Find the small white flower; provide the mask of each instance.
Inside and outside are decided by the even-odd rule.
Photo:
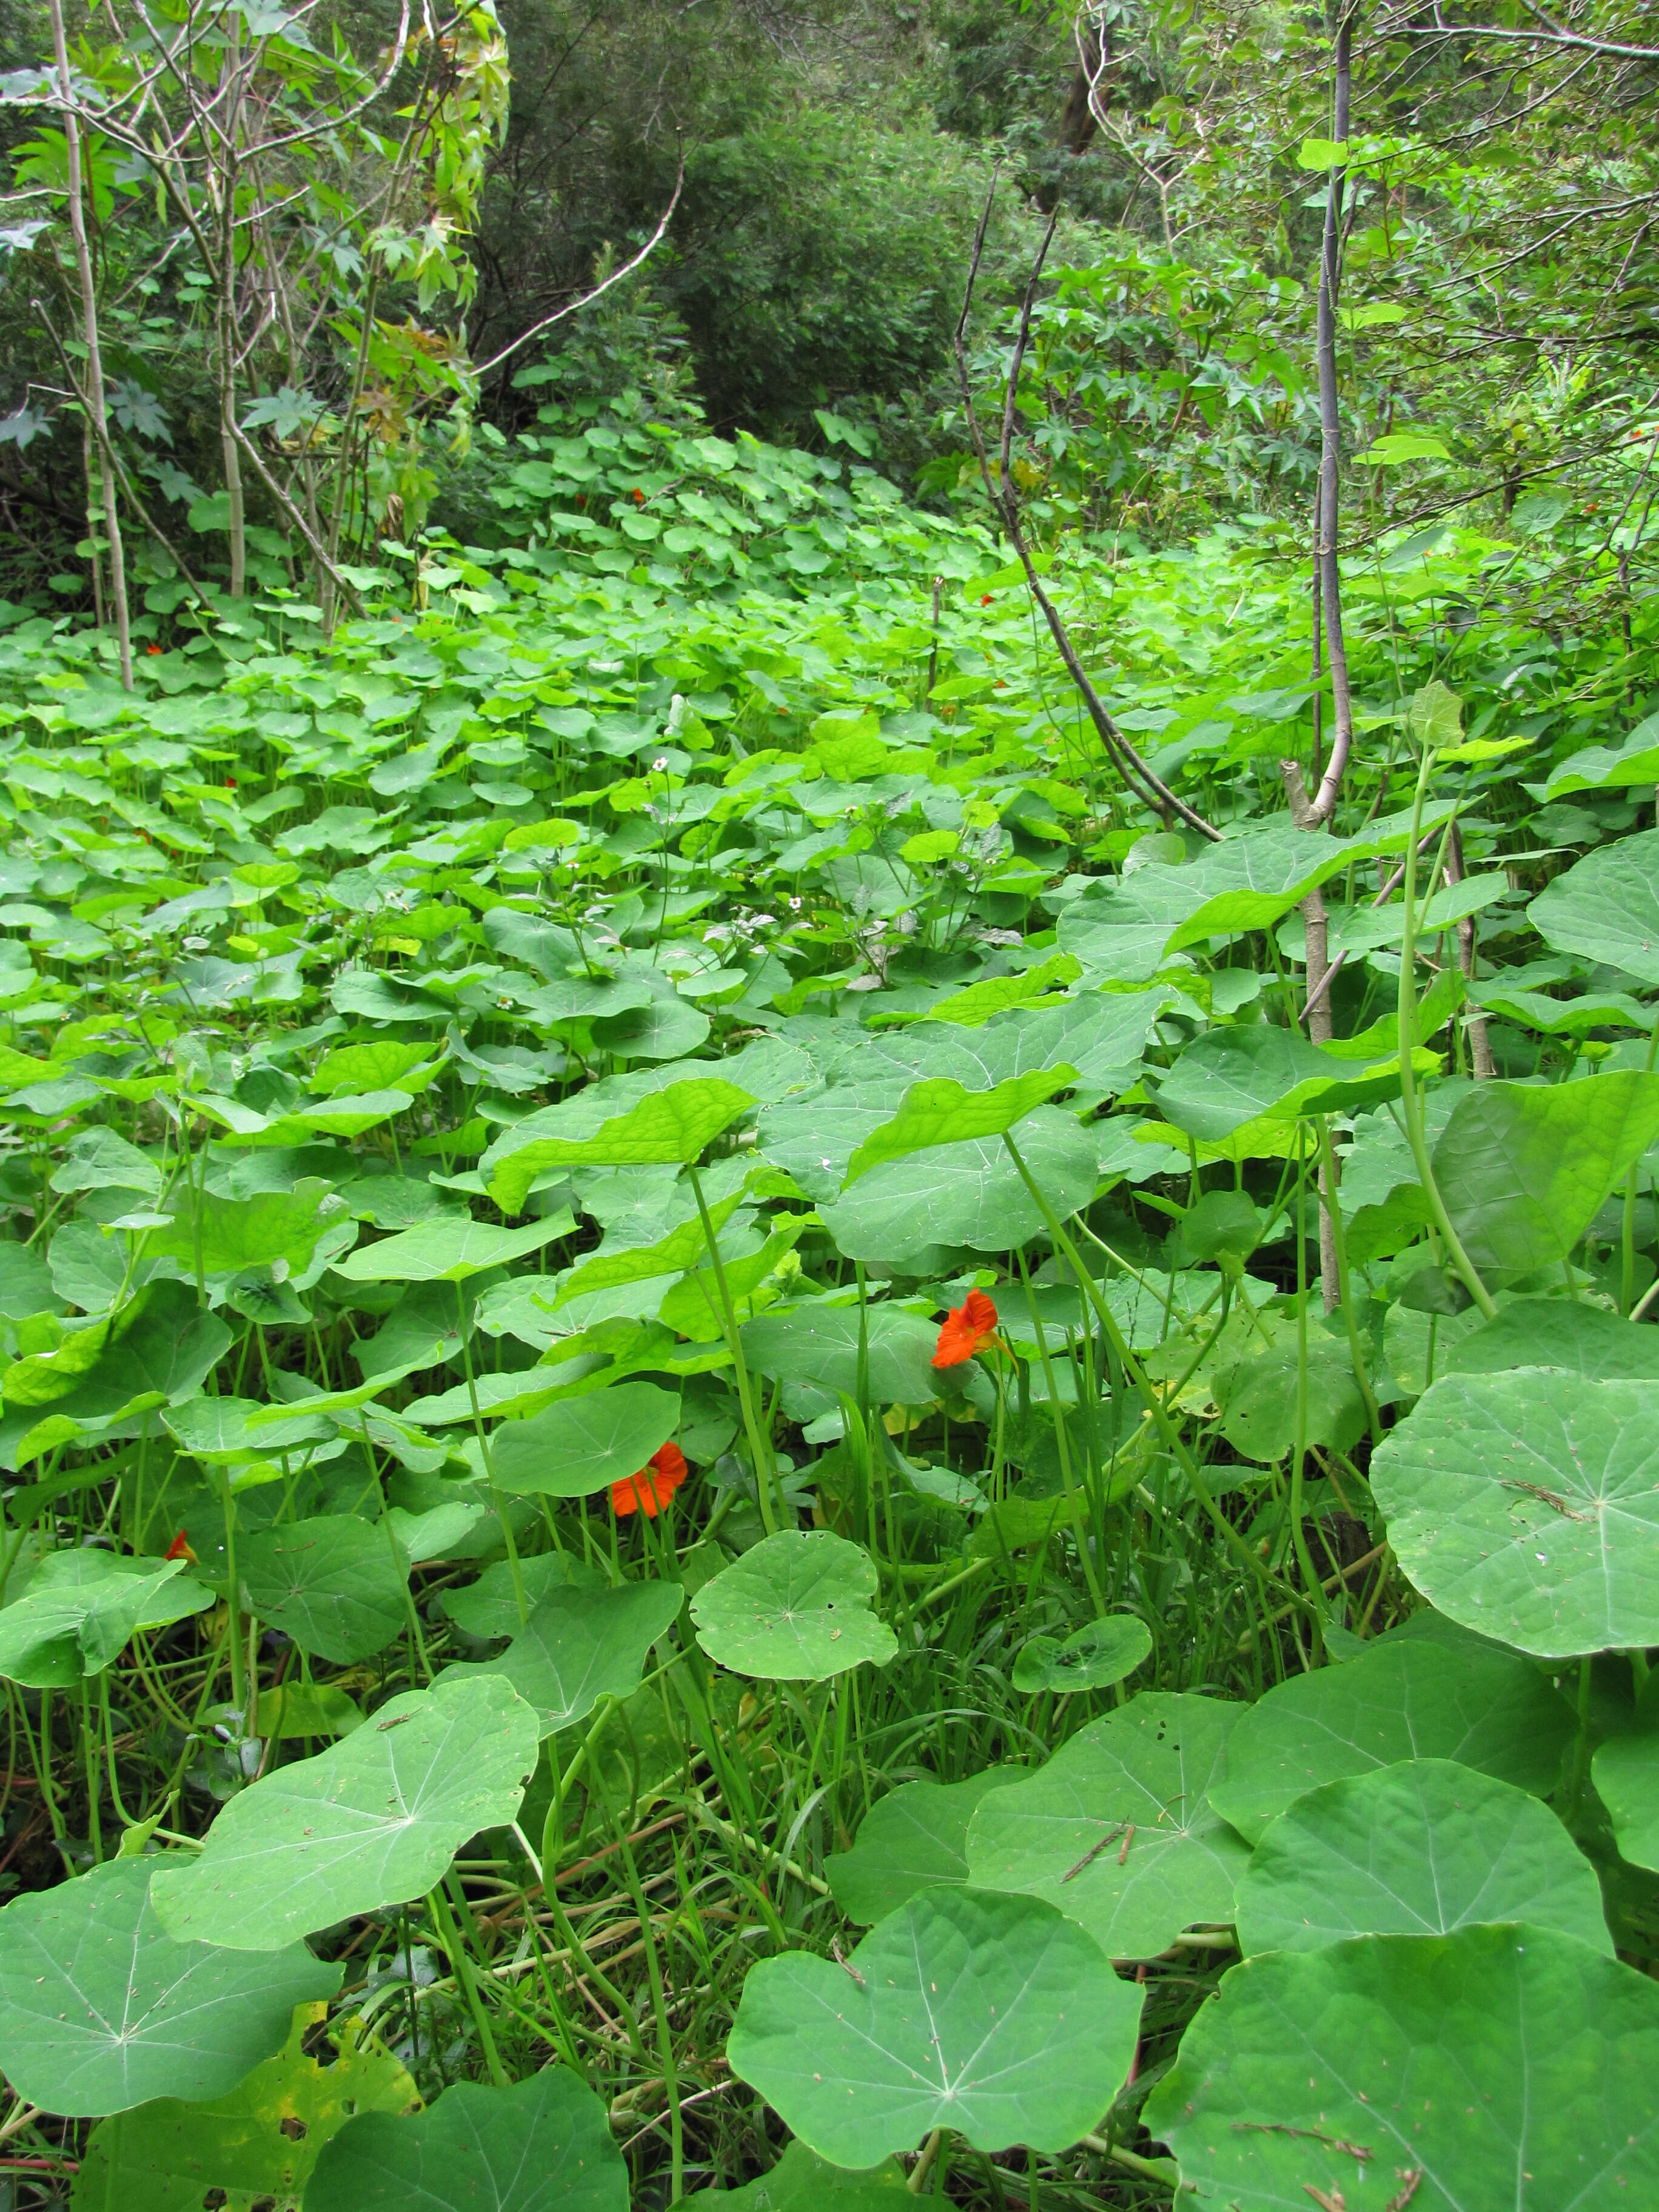
[[[665,757],[659,757],[652,763],[653,772],[662,772],[666,770],[668,764]]]

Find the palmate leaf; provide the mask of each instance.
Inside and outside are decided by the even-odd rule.
[[[325,2142],[356,2112],[366,2111],[406,2112],[420,2103],[416,2084],[398,2061],[367,2038],[356,2042],[345,2033],[322,2065],[302,2048],[326,2011],[320,2003],[298,2006],[286,2045],[222,2096],[192,2105],[172,2097],[145,2104],[94,2130],[82,2154],[71,2201],[76,2212],[104,2212],[113,2204],[125,2212],[199,2212],[208,2191],[221,2191],[235,2212],[259,2199],[296,2202]]]
[[[1019,2143],[1057,2152],[1094,2125],[1121,2084],[1135,2045],[1142,1993],[1118,1977],[1085,1932],[1035,1899],[983,1896],[964,1889],[930,1889],[912,1899],[866,1936],[844,1966],[803,1952],[763,1960],[750,1971],[726,2051],[733,2072],[759,2091],[809,2148],[839,2166],[872,2166],[886,2154],[912,2148],[930,2128],[946,2126],[988,2152]]]
[[[1064,1639],[1040,1636],[1031,1638],[1022,1647],[1012,1675],[1015,1689],[1026,1695],[1046,1690],[1062,1694],[1107,1687],[1129,1676],[1152,1651],[1152,1638],[1144,1621],[1133,1615],[1116,1615],[1090,1623]]]
[[[833,1204],[819,1206],[820,1216],[841,1251],[848,1257],[917,1268],[933,1255],[962,1246],[975,1251],[1002,1251],[1039,1233],[1043,1218],[998,1136],[941,1146],[922,1155],[884,1162],[866,1173]],[[1038,1106],[1020,1126],[1019,1149],[1032,1176],[1062,1218],[1088,1202],[1097,1179],[1094,1139],[1074,1117],[1053,1106]]]
[[[151,1862],[123,1858],[54,1888],[19,1896],[0,1915],[0,2063],[16,2094],[47,2111],[71,2116],[102,2116],[167,2094],[192,2100],[221,2095],[283,2044],[295,2004],[334,1995],[343,1968],[319,1961],[295,1942],[272,1943],[258,1957],[172,1936],[149,1902]]]
[[[1561,2212],[1659,2199],[1659,2110],[1651,2087],[1659,2063],[1659,1987],[1632,1969],[1557,1931],[1505,1926],[1465,1928],[1447,1937],[1373,1936],[1304,1954],[1267,1954],[1234,1968],[1187,2032],[1175,2067],[1152,2094],[1144,2117],[1205,2197],[1244,2212],[1304,2212],[1316,2201],[1367,2212],[1408,2203],[1412,2212]]]
[[[650,1647],[672,1626],[684,1597],[678,1582],[624,1583],[614,1589],[556,1589],[542,1600],[500,1656],[487,1662],[453,1663],[439,1679],[442,1683],[489,1675],[504,1680],[538,1714],[543,1735],[586,1718],[603,1697],[626,1698],[637,1688]]]
[[[1146,1692],[1077,1734],[1037,1774],[985,1797],[972,1817],[967,1847],[969,1883],[977,1889],[1017,1891],[1042,1899],[1086,1929],[1109,1956],[1154,1957],[1191,1924],[1231,1919],[1234,1890],[1249,1857],[1248,1847],[1210,1806],[1209,1792],[1227,1768],[1229,1739],[1247,1708],[1200,1696]]]
[[[661,1445],[677,1432],[680,1418],[680,1396],[645,1382],[629,1382],[561,1400],[524,1419],[507,1423],[496,1430],[491,1442],[491,1462],[497,1486],[510,1494],[574,1498],[586,1496],[639,1473]]]
[[[898,1642],[891,1629],[868,1608],[878,1586],[874,1563],[861,1547],[827,1530],[807,1532],[791,1529],[768,1537],[702,1587],[691,1601],[698,1641],[712,1657],[733,1671],[763,1680],[822,1680],[866,1661],[884,1667],[896,1654]]]
[[[851,1850],[831,1855],[824,1869],[836,1905],[849,1919],[869,1925],[881,1919],[924,1889],[968,1882],[967,1837],[973,1812],[988,1791],[1006,1786],[1020,1777],[1018,1767],[993,1767],[954,1784],[924,1780],[905,1784],[878,1802],[862,1822]]]
[[[1591,1381],[1554,1369],[1521,1369],[1504,1374],[1451,1375],[1435,1382],[1372,1458],[1372,1489],[1402,1570],[1451,1619],[1541,1657],[1561,1658],[1659,1640],[1659,1382]]]
[[[1413,1758],[1449,1759],[1523,1789],[1546,1796],[1555,1787],[1573,1724],[1572,1709],[1534,1666],[1517,1656],[1467,1637],[1446,1643],[1425,1637],[1395,1637],[1344,1662],[1285,1680],[1243,1712],[1231,1736],[1226,1777],[1211,1784],[1211,1799],[1218,1812],[1254,1844],[1270,1821],[1313,1788]]]
[[[424,1895],[470,1835],[514,1819],[538,1753],[537,1714],[500,1677],[486,1675],[395,1697],[349,1736],[313,1758],[277,1769],[221,1809],[200,1856],[188,1867],[156,1866],[151,1892],[163,1927],[180,1941],[197,1938],[236,1951],[275,1951],[303,1933]]]
[[[826,1390],[857,1395],[860,1308],[818,1300],[786,1312],[771,1312],[742,1326],[740,1335],[746,1362],[756,1373],[818,1385]],[[923,1316],[880,1303],[865,1308],[864,1317],[869,1387],[872,1399],[878,1403],[926,1404],[938,1393],[939,1377],[931,1363],[938,1344],[938,1326]]]
[[[507,2089],[466,2082],[453,2083],[427,2111],[405,2117],[370,2111],[351,2119],[325,2144],[306,2192],[306,2212],[374,2212],[374,2208],[422,2212],[629,2212],[628,2169],[611,2133],[606,2106],[569,2069],[551,2065]]]
[[[319,1516],[255,1532],[239,1548],[237,1566],[250,1609],[262,1622],[289,1637],[301,1650],[342,1665],[362,1660],[384,1649],[407,1625],[408,1560],[394,1534],[349,1514]]]
[[[1425,1758],[1328,1784],[1302,1797],[1266,1830],[1239,1886],[1236,1903],[1239,1941],[1243,1952],[1316,1950],[1362,1935],[1446,1935],[1464,1925],[1522,1922],[1559,1931],[1613,1954],[1595,1872],[1559,1820],[1534,1797],[1455,1762]]]

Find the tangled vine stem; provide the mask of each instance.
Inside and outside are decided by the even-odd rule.
[[[1009,375],[996,477],[993,473],[973,397],[965,353],[966,329],[998,181],[994,176],[975,233],[962,309],[954,336],[954,356],[970,437],[988,500],[1001,520],[1016,550],[1031,592],[1046,621],[1066,672],[1084,703],[1108,755],[1133,794],[1167,819],[1171,812],[1206,839],[1219,842],[1220,833],[1161,780],[1142,758],[1107,709],[1085,671],[1060,615],[1040,580],[1022,528],[1011,459],[1019,374],[1029,341],[1037,289],[1058,220],[1058,209],[1050,218],[1026,285]]]

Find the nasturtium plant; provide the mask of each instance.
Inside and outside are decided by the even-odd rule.
[[[538,1413],[504,1425],[495,1433],[490,1463],[495,1481],[509,1493],[571,1498],[587,1495],[635,1474],[676,1431],[679,1420],[679,1397],[647,1382],[624,1382],[554,1402]]]
[[[440,2212],[466,2212],[487,2204],[496,2212],[627,2212],[627,2172],[601,2103],[571,2069],[550,2065],[512,2087],[490,2088],[464,2081],[451,2086],[427,2111],[404,2116],[372,2110],[356,2114],[326,2143],[305,2191],[307,2212],[364,2212],[364,2208],[417,2203]]]
[[[1152,1652],[1152,1638],[1144,1622],[1134,1616],[1116,1615],[1090,1623],[1063,1639],[1036,1636],[1024,1645],[1013,1666],[1013,1687],[1024,1692],[1050,1691],[1066,1693],[1109,1687],[1133,1673]]]
[[[439,1880],[467,1836],[514,1818],[538,1755],[538,1729],[535,1711],[499,1676],[489,1674],[393,1698],[367,1725],[315,1757],[278,1770],[235,1798],[214,1826],[204,1850],[188,1867],[155,1866],[150,1891],[161,1924],[175,1940],[216,1944],[235,1952],[270,1952],[343,1918],[420,1898]]]
[[[1462,1926],[1515,1922],[1556,1929],[1612,1955],[1596,1873],[1553,1813],[1534,1796],[1453,1760],[1414,1759],[1327,1784],[1302,1796],[1265,1829],[1239,1884],[1235,1905],[1239,1940],[1244,1953],[1318,1950],[1364,1935],[1449,1935]]]
[[[1249,1856],[1245,1843],[1210,1806],[1210,1790],[1224,1774],[1237,1708],[1206,1697],[1147,1692],[1079,1732],[1036,1773],[983,1798],[973,1814],[966,1845],[969,1883],[975,1889],[1018,1892],[1042,1899],[1086,1929],[1109,1957],[1136,1959],[1156,1956],[1191,1925],[1231,1921],[1235,1887]]]
[[[1622,2197],[1659,2185],[1659,2121],[1641,2084],[1659,2054],[1659,2000],[1650,1980],[1571,1936],[1528,1925],[1468,1926],[1444,1936],[1370,1936],[1311,1951],[1267,1953],[1231,1970],[1149,2101],[1148,2124],[1175,2151],[1182,2175],[1249,2212],[1291,2204],[1316,2189],[1330,2202],[1386,2203],[1407,2188],[1408,2202],[1485,2212],[1570,2204],[1589,2185]]]
[[[842,1674],[867,1661],[883,1667],[898,1648],[892,1629],[869,1608],[878,1587],[874,1562],[860,1547],[828,1531],[789,1531],[769,1536],[702,1587],[692,1599],[691,1612],[699,1640],[709,1655],[737,1673],[771,1680],[819,1680]]]
[[[637,1689],[650,1647],[672,1626],[684,1598],[678,1583],[645,1582],[623,1584],[614,1589],[554,1588],[534,1607],[499,1656],[482,1662],[455,1662],[440,1678],[444,1683],[490,1676],[506,1682],[537,1713],[544,1735],[585,1719],[604,1697],[625,1698]]]
[[[1343,1663],[1285,1680],[1241,1717],[1230,1740],[1227,1771],[1209,1788],[1214,1808],[1254,1844],[1271,1821],[1313,1788],[1413,1759],[1449,1759],[1543,1796],[1554,1790],[1572,1730],[1572,1711],[1549,1679],[1524,1659],[1472,1637],[1452,1642],[1408,1636],[1378,1644]]]
[[[1448,1617],[1544,1658],[1564,1658],[1659,1640],[1659,1468],[1649,1440],[1659,1407],[1659,1385],[1624,1380],[1589,1380],[1548,1368],[1450,1376],[1433,1385],[1374,1459],[1372,1486],[1403,1570]]]
[[[1082,1931],[1039,1901],[951,1888],[922,1890],[880,1923],[842,1965],[799,1952],[765,1960],[750,1969],[727,2048],[734,2072],[760,2091],[808,2147],[838,2166],[873,2166],[886,2153],[911,2148],[931,2127],[948,2126],[983,2151],[1023,2142],[1044,2149],[1072,2142],[1094,2124],[1118,2090],[1133,2056],[1141,2000]]]
[[[884,1918],[921,1890],[969,1881],[967,1841],[972,1814],[987,1794],[1017,1779],[1018,1769],[991,1767],[959,1783],[945,1784],[923,1779],[904,1784],[878,1802],[862,1820],[851,1850],[834,1854],[826,1863],[827,1883],[838,1907],[852,1922],[869,1925]]]
[[[52,1553],[41,1561],[24,1593],[0,1612],[0,1675],[34,1689],[70,1686],[103,1672],[115,1661],[137,1628],[155,1628],[199,1613],[212,1604],[212,1592],[190,1577],[183,1560],[132,1559],[99,1549]]]
[[[76,2117],[120,2112],[168,2094],[192,2103],[222,2095],[284,2044],[295,2005],[334,1995],[342,1972],[291,1940],[261,1945],[258,1956],[172,1934],[149,1898],[152,1863],[129,1857],[97,1869],[71,1884],[17,1897],[0,1916],[0,2064],[19,2094],[49,2110]]]

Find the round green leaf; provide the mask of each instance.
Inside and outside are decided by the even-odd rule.
[[[1302,1798],[1267,1828],[1237,1890],[1237,1923],[1243,1952],[1314,1950],[1364,1935],[1442,1935],[1465,1925],[1526,1922],[1572,1936],[1612,1955],[1596,1875],[1557,1817],[1534,1797],[1455,1762],[1425,1758],[1328,1784]]]
[[[706,1583],[691,1601],[699,1642],[713,1658],[733,1671],[763,1680],[824,1680],[867,1661],[884,1667],[898,1649],[892,1630],[868,1609],[878,1587],[875,1565],[863,1548],[828,1531],[788,1531],[769,1536]]]
[[[490,1456],[497,1486],[511,1494],[581,1498],[639,1473],[658,1449],[678,1431],[680,1413],[680,1397],[647,1382],[629,1382],[558,1401],[526,1419],[503,1424],[492,1436]]]
[[[304,1651],[343,1665],[366,1658],[384,1649],[407,1625],[407,1561],[402,1550],[385,1529],[353,1515],[333,1515],[284,1523],[252,1534],[239,1548],[237,1565],[249,1608],[262,1623],[284,1632]]]
[[[453,2083],[426,2111],[405,2117],[368,2112],[354,2117],[325,2147],[305,2193],[306,2212],[372,2212],[380,2207],[422,2212],[629,2212],[629,2176],[604,2104],[568,2069],[551,2066],[507,2089]]]
[[[1089,1623],[1063,1640],[1038,1635],[1026,1643],[1016,1660],[1012,1677],[1014,1689],[1027,1694],[1046,1690],[1067,1692],[1108,1687],[1130,1675],[1151,1653],[1153,1640],[1143,1620],[1134,1615],[1117,1615]]]
[[[1630,1863],[1659,1871],[1659,1736],[1642,1734],[1618,1736],[1599,1747],[1591,1767],[1595,1786],[1609,1813],[1620,1856]]]
[[[512,1820],[538,1755],[537,1714],[500,1677],[485,1675],[395,1697],[346,1739],[310,1759],[282,1767],[233,1799],[217,1814],[201,1854],[190,1867],[159,1866],[151,1881],[155,1907],[167,1929],[181,1941],[195,1937],[238,1951],[270,1951],[337,1921],[422,1897],[442,1875],[460,1845],[478,1831]]]
[[[1008,1784],[1019,1770],[994,1766],[954,1785],[923,1780],[904,1785],[878,1801],[861,1823],[852,1850],[831,1855],[825,1863],[825,1874],[836,1904],[848,1919],[873,1925],[925,1888],[968,1882],[967,1835],[973,1811],[988,1791]]]
[[[1550,883],[1528,908],[1528,918],[1545,941],[1555,950],[1620,969],[1650,988],[1659,988],[1659,829],[1600,846]]]
[[[1039,1901],[940,1888],[922,1893],[881,1923],[842,1965],[802,1952],[769,1959],[750,1970],[726,2051],[733,2072],[760,2092],[811,2149],[841,2166],[868,2166],[943,2125],[988,2152],[1019,2143],[1057,2152],[1094,2126],[1123,2081],[1136,2043],[1141,1992],[1119,1978],[1084,1931]]]
[[[1036,1775],[987,1796],[973,1816],[968,1838],[969,1881],[976,1889],[1016,1891],[1042,1899],[1085,1928],[1109,1957],[1154,1957],[1194,1923],[1231,1922],[1235,1887],[1249,1858],[1246,1846],[1210,1806],[1208,1792],[1227,1769],[1229,1738],[1245,1709],[1202,1696],[1148,1692],[1078,1733]]]
[[[739,1332],[746,1361],[752,1371],[853,1396],[857,1395],[860,1315],[858,1304],[841,1305],[817,1300],[784,1313],[769,1313],[744,1324]],[[937,1394],[939,1377],[931,1363],[938,1345],[938,1323],[895,1305],[879,1304],[865,1307],[865,1335],[869,1389],[872,1401],[881,1403],[926,1404]]]
[[[1381,1059],[1375,1069],[1322,1050],[1297,1033],[1267,1023],[1206,1030],[1186,1048],[1159,1085],[1157,1102],[1166,1120],[1194,1138],[1217,1142],[1248,1123],[1266,1117],[1289,1122],[1304,1114],[1356,1109],[1398,1094],[1401,1077],[1397,1059]]]
[[[1659,1383],[1589,1380],[1551,1368],[1498,1375],[1454,1375],[1437,1381],[1372,1458],[1371,1486],[1400,1565],[1414,1584],[1451,1620],[1540,1656],[1560,1658],[1659,1641],[1659,1462],[1654,1445]]]
[[[1215,1808],[1251,1842],[1257,1842],[1272,1820],[1310,1790],[1330,1782],[1416,1758],[1448,1759],[1542,1796],[1554,1789],[1573,1723],[1572,1710],[1536,1669],[1516,1656],[1465,1637],[1454,1643],[1401,1637],[1374,1645],[1355,1658],[1287,1680],[1245,1711],[1232,1735],[1226,1777],[1211,1787]]]
[[[944,1249],[1001,1251],[1040,1232],[1042,1218],[999,1136],[988,1136],[877,1164],[833,1204],[820,1206],[821,1217],[840,1250],[848,1257],[902,1264]],[[1056,1212],[1065,1217],[1089,1201],[1097,1180],[1094,1139],[1073,1115],[1054,1107],[1040,1106],[1022,1124],[1018,1143],[1023,1159]]]
[[[501,1678],[538,1714],[544,1736],[587,1717],[603,1696],[628,1697],[637,1688],[650,1647],[672,1626],[684,1596],[679,1583],[647,1582],[601,1589],[556,1589],[537,1606],[503,1654],[487,1662],[453,1663],[439,1679],[443,1682],[491,1674]]]
[[[869,1134],[851,1158],[846,1174],[848,1185],[883,1162],[904,1158],[921,1151],[1005,1133],[1059,1092],[1077,1084],[1077,1070],[1064,1066],[1014,1075],[983,1091],[969,1090],[951,1077],[923,1079],[906,1091],[896,1115]]]
[[[1368,2212],[1555,2212],[1659,2201],[1659,2107],[1651,2088],[1659,2064],[1659,1986],[1571,1937],[1535,1928],[1474,1927],[1443,1937],[1370,1937],[1310,1954],[1261,1955],[1233,1969],[1186,2033],[1175,2068],[1155,2089],[1144,2114],[1149,2129],[1173,2148],[1187,2179],[1237,2212],[1307,2212],[1315,2202]]]
[[[17,2094],[50,2112],[75,2116],[106,2116],[165,2095],[194,2101],[221,2095],[283,2045],[295,2004],[334,1995],[343,1972],[291,1942],[259,1959],[170,1936],[150,1904],[150,1863],[124,1858],[50,1890],[23,1894],[0,1912],[0,2064]]]
[[[467,1635],[483,1643],[507,1639],[518,1634],[520,1626],[510,1562],[501,1559],[484,1571],[476,1582],[446,1590],[441,1601],[444,1613]],[[604,1587],[605,1578],[598,1568],[568,1553],[550,1552],[521,1559],[519,1570],[532,1612],[553,1592],[569,1585],[580,1588]]]

